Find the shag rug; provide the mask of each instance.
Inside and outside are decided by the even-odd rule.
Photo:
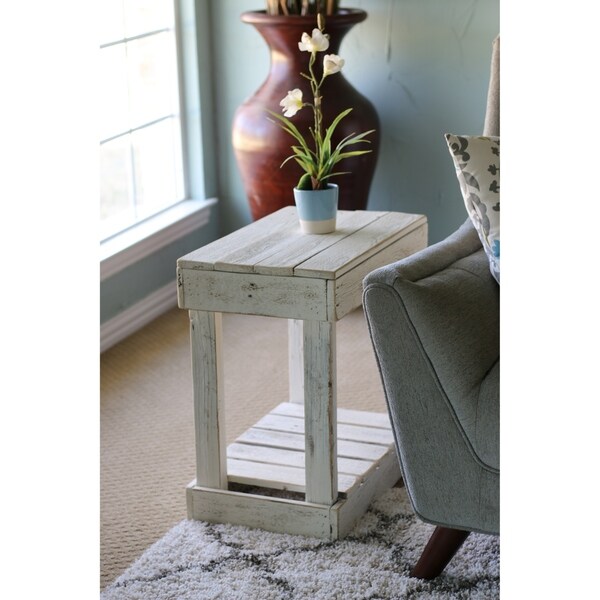
[[[404,489],[396,487],[389,490],[374,502],[349,535],[342,540],[332,541],[255,530],[240,526],[207,524],[199,521],[183,520],[153,545],[101,594],[101,600],[238,600],[278,600],[297,599],[316,600],[459,599],[499,599],[499,537],[472,533],[440,577],[432,581],[424,581],[409,577],[408,573],[418,558],[434,527],[423,523],[415,517]]]

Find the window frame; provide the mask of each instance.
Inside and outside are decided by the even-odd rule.
[[[174,0],[175,33],[179,89],[179,101],[185,198],[172,206],[131,226],[100,242],[101,281],[209,222],[211,208],[218,202],[214,195],[216,187],[216,166],[212,152],[204,152],[204,148],[215,148],[213,122],[207,117],[212,114],[212,83],[210,75],[210,16],[207,3],[196,0]]]

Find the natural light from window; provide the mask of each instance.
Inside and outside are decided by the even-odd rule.
[[[101,96],[99,121],[100,127],[100,155],[101,239],[106,239],[183,200],[185,196],[183,166],[176,34],[173,0],[104,0],[100,12],[100,39]]]

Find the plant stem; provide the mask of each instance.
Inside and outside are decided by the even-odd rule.
[[[315,147],[317,159],[317,163],[320,170],[323,161],[322,152],[322,114],[320,88],[323,78],[318,82],[313,69],[316,56],[316,52],[312,52],[309,61],[309,67],[311,86],[313,97],[314,129],[313,135],[315,142]],[[320,182],[312,178],[313,189],[320,189]]]

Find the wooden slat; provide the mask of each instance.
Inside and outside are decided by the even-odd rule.
[[[392,430],[343,424],[338,424],[337,429],[337,436],[339,440],[349,440],[384,445],[388,445],[394,442]],[[256,423],[255,428],[259,428],[269,430],[293,432],[299,434],[304,434],[305,429],[303,420],[297,418],[268,414]]]
[[[216,490],[199,487],[193,482],[186,489],[188,518],[200,520],[211,523],[232,523],[277,532],[318,537],[326,539],[338,538],[337,530],[333,531],[331,525],[331,517],[332,507],[313,504],[302,501],[255,495],[225,490]]]
[[[305,480],[304,469],[278,465],[270,465],[235,459],[228,457],[227,463],[228,477],[230,482],[241,483],[249,485],[275,489],[301,492],[305,492]]]
[[[228,253],[224,253],[222,257],[215,261],[214,270],[245,273],[261,272],[255,267],[263,261],[271,259],[277,262],[279,255],[286,250],[289,244],[293,244],[295,240],[302,239],[303,235],[300,230],[298,218],[294,208],[293,212],[284,213],[285,219],[271,226],[271,230],[268,235],[251,238],[243,245],[237,247],[233,245]],[[281,273],[285,275],[292,275],[294,271]],[[279,274],[270,271],[265,274],[274,275]]]
[[[177,262],[178,268],[212,270],[216,262],[227,260],[228,256],[240,249],[252,244],[260,245],[262,241],[267,240],[272,236],[274,231],[288,231],[298,226],[297,212],[295,207],[291,206],[281,209],[245,227],[239,229],[226,236],[214,241],[183,256]]]
[[[369,224],[322,252],[312,257],[295,268],[294,275],[302,277],[320,277],[335,279],[378,252],[415,228],[426,222],[426,218],[422,215],[390,212]]]
[[[337,422],[343,424],[351,424],[369,427],[376,427],[386,429],[391,429],[388,413],[381,413],[341,408],[337,408]],[[304,406],[287,402],[283,402],[274,408],[270,414],[285,416],[291,416],[299,418],[303,418],[304,414]]]
[[[298,468],[304,468],[304,454],[303,450],[289,450],[280,448],[251,444],[241,443],[237,441],[228,445],[227,450],[227,457],[243,460],[290,466]]]
[[[294,450],[304,450],[305,442],[303,434],[261,429],[252,427],[238,437],[236,441],[250,444],[254,444]],[[345,457],[362,460],[370,461],[377,460],[383,456],[389,449],[389,444],[384,445],[358,442],[338,439],[337,447],[339,457]]]
[[[305,470],[299,468],[240,460],[231,458],[227,460],[228,480],[232,482],[275,489],[302,492],[306,492],[305,481]],[[353,488],[357,480],[356,476],[339,474],[338,479],[338,490],[334,493],[337,499],[338,493],[347,494],[349,490]],[[307,498],[308,503],[312,501]]]
[[[386,429],[391,429],[391,428],[388,412],[379,413],[368,411],[338,408],[338,423],[354,425],[359,425],[365,427],[372,427]]]
[[[303,451],[299,451],[234,442],[227,447],[227,457],[243,460],[286,466],[290,466],[304,469],[305,465],[305,457]],[[337,462],[338,473],[357,476],[362,475],[371,468],[373,461],[369,461],[338,457]]]

